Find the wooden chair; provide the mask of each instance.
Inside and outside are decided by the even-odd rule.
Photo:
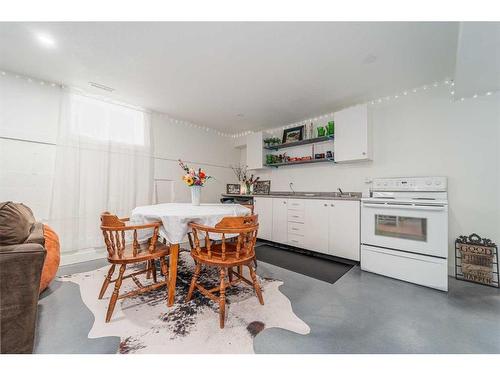
[[[165,244],[158,242],[159,229],[162,222],[157,222],[141,225],[125,225],[129,218],[120,219],[116,216],[105,211],[101,216],[101,228],[108,253],[108,260],[111,266],[104,281],[98,298],[101,299],[110,283],[115,283],[113,293],[110,300],[106,316],[106,322],[110,321],[115,306],[118,299],[129,297],[156,289],[168,284],[168,271],[165,258],[169,253],[169,247]],[[123,280],[131,277],[138,288],[122,295],[118,295]],[[138,243],[137,231],[142,229],[152,229],[153,234],[147,243]],[[136,264],[137,263],[146,262],[145,269],[134,272],[124,276],[127,265]],[[138,280],[136,276],[145,273],[148,280],[152,274],[153,284],[145,286]],[[158,282],[156,266],[155,262],[158,258],[160,262],[161,272],[164,277],[164,281]],[[133,231],[133,238],[130,244],[126,244],[125,231]],[[120,265],[119,273],[117,278],[112,280],[116,265]]]
[[[253,266],[255,254],[254,248],[258,229],[257,215],[252,216],[224,217],[214,228],[190,222],[194,239],[194,244],[191,254],[196,264],[194,273],[186,299],[186,302],[190,301],[195,288],[207,297],[219,303],[220,328],[224,328],[225,316],[225,292],[226,288],[241,282],[245,282],[254,288],[260,304],[264,304],[262,293]],[[202,265],[219,268],[220,286],[208,289],[198,283]],[[243,276],[243,266],[247,266],[252,280],[249,280]],[[204,237],[204,247],[200,245],[200,237]],[[237,238],[226,238],[227,235],[237,235]],[[220,236],[220,241],[212,238]],[[225,281],[227,275],[229,282]],[[233,268],[237,268],[236,272]]]

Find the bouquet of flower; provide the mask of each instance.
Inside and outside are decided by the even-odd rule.
[[[244,184],[245,188],[245,193],[250,193],[252,188],[259,179],[261,177],[255,177],[255,179],[253,173],[249,178],[247,174],[248,173],[246,165],[236,165],[238,166],[233,166],[231,167],[239,181]]]
[[[197,170],[190,168],[179,159],[179,165],[186,173],[182,178],[185,183],[189,186],[204,186],[205,182],[212,177],[206,175],[205,171],[200,168]]]

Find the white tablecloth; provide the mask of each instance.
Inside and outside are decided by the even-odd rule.
[[[243,216],[248,214],[252,211],[248,208],[238,204],[203,204],[199,206],[195,206],[187,203],[167,203],[154,205],[137,207],[132,212],[130,218],[131,224],[143,224],[161,220],[163,225],[160,229],[160,235],[165,238],[171,243],[180,243],[184,242],[185,237],[189,231],[188,222],[194,222],[209,226],[215,226],[223,217],[230,216]]]

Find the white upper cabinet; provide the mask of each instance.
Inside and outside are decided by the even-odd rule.
[[[365,104],[348,108],[334,113],[335,129],[335,136],[334,157],[336,162],[345,162],[352,161],[371,160],[371,133],[370,122],[368,118],[368,106]]]
[[[249,169],[260,169],[264,167],[263,156],[263,132],[256,132],[251,134],[247,135],[246,140],[246,163]]]

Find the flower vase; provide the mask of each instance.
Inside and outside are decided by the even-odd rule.
[[[191,187],[191,197],[192,205],[197,206],[201,205],[200,204],[201,190],[201,186],[198,186],[196,185]]]

